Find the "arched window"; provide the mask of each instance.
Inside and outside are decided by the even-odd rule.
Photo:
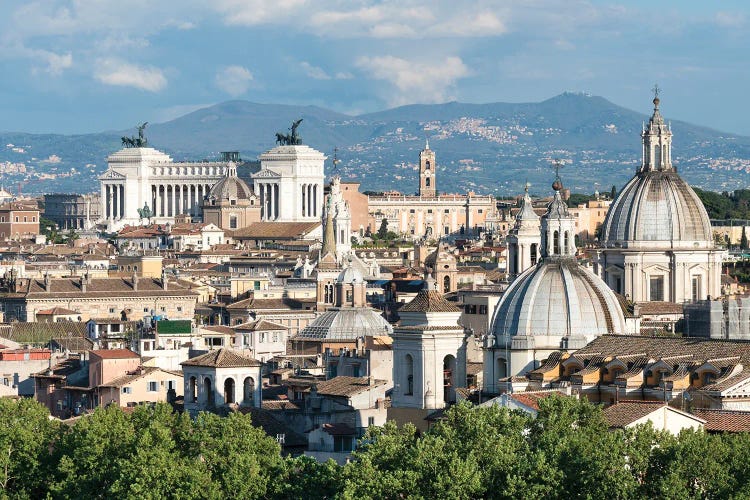
[[[497,369],[496,378],[498,379],[507,377],[508,372],[507,367],[507,362],[506,360],[502,358],[498,358],[497,361]]]
[[[456,358],[451,355],[446,355],[443,361],[443,375],[444,401],[451,402],[455,400],[455,382],[454,377],[456,366]]]
[[[445,276],[443,280],[443,285],[444,293],[449,293],[451,290],[451,283],[450,278],[449,276]]]
[[[430,161],[428,159],[425,163],[425,165],[426,169],[430,169],[431,165]]]
[[[405,395],[413,395],[414,387],[413,361],[411,354],[406,354],[405,359],[405,378],[404,382],[405,388]]]
[[[560,253],[560,242],[559,233],[558,231],[554,231],[553,236],[553,255],[559,255]]]
[[[661,149],[659,145],[655,145],[655,150],[654,163],[656,167],[660,167],[661,165]]]
[[[253,377],[245,377],[243,384],[243,399],[245,404],[252,404],[254,400],[255,383]]]
[[[530,247],[530,262],[532,266],[536,265],[537,261],[537,252],[538,252],[536,243],[532,243]]]
[[[193,403],[197,402],[198,398],[198,392],[197,381],[195,376],[191,376],[189,382],[189,391],[188,393],[190,398]]]
[[[204,389],[204,396],[203,398],[207,406],[214,406],[214,401],[212,389],[212,383],[210,377],[205,377],[203,381]]]
[[[224,383],[224,400],[225,404],[231,404],[235,402],[235,382],[233,378],[227,378]]]
[[[566,231],[564,233],[564,253],[567,255],[569,252],[569,233],[570,232]]]
[[[429,176],[425,178],[425,183],[426,187],[429,187],[431,182],[431,180]]]

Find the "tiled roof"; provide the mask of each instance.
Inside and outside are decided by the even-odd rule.
[[[202,330],[216,333],[233,335],[235,332],[231,327],[223,325],[204,325],[199,327]]]
[[[81,322],[69,322],[52,322],[48,323],[30,322],[16,322],[8,324],[0,325],[0,336],[22,344],[47,344],[52,338],[78,337],[82,338],[86,335],[87,329],[86,324]]]
[[[724,410],[694,409],[692,414],[706,421],[704,425],[705,431],[712,432],[750,432],[750,411]]]
[[[55,296],[70,297],[77,297],[81,296],[114,298],[119,295],[130,296],[164,296],[187,295],[198,295],[189,290],[172,281],[168,282],[168,289],[164,291],[160,280],[149,278],[139,278],[137,285],[138,291],[134,290],[131,278],[91,278],[90,282],[86,284],[86,291],[82,292],[81,278],[51,278],[48,291],[43,280],[32,279],[23,281],[23,286],[17,292],[25,295],[29,298],[43,298],[48,299]]]
[[[58,306],[48,309],[42,310],[35,313],[38,315],[73,315],[80,314],[80,312],[68,309]]]
[[[300,300],[287,298],[273,299],[260,299],[253,297],[241,300],[226,306],[226,309],[233,310],[242,310],[246,309],[251,310],[294,310],[305,309],[306,305],[314,306],[314,302],[304,302]]]
[[[100,349],[90,351],[91,355],[95,355],[103,359],[118,359],[137,358],[141,357],[137,353],[129,349]]]
[[[157,367],[143,367],[142,370],[137,370],[135,373],[127,374],[112,380],[105,384],[101,384],[102,387],[121,387],[129,384],[134,381],[158,371],[162,371],[182,378],[182,372],[165,370]]]
[[[638,303],[641,315],[662,315],[666,314],[673,315],[683,313],[683,304],[670,302],[658,301],[651,301],[649,302],[642,302]]]
[[[244,323],[240,325],[235,326],[234,329],[236,331],[286,331],[288,328],[282,325],[262,319],[260,319],[253,321]]]
[[[273,438],[283,435],[284,439],[281,447],[306,447],[308,443],[307,438],[291,429],[290,427],[274,417],[273,412],[264,408],[246,407],[242,407],[238,410],[245,414],[251,414],[251,421],[253,426],[262,428],[266,434]]]
[[[442,294],[434,290],[421,290],[413,300],[399,309],[399,312],[459,312],[460,310],[456,305],[452,304],[445,299]]]
[[[262,365],[259,361],[233,349],[222,348],[180,363],[184,366],[196,366],[220,368],[241,367],[257,367]]]
[[[575,357],[581,359],[589,358],[594,355],[604,355],[621,357],[631,355],[644,355],[652,359],[672,357],[677,353],[685,355],[685,362],[692,360],[703,361],[711,359],[738,357],[746,364],[750,364],[750,342],[744,341],[715,340],[690,337],[657,337],[622,335],[604,335],[597,338],[575,353]]]
[[[510,398],[528,408],[538,411],[539,409],[539,401],[554,395],[561,395],[560,391],[530,391],[528,392],[519,392],[510,394]]]
[[[94,343],[89,339],[82,337],[63,337],[59,338],[53,338],[50,343],[59,347],[59,349],[77,353],[84,351],[88,351],[93,349]]]
[[[258,222],[244,228],[238,229],[231,234],[236,239],[297,239],[306,235],[317,228],[321,223],[317,221],[313,222]]]
[[[665,403],[660,401],[621,401],[605,409],[603,413],[610,426],[619,428],[624,427],[656,411],[665,406]]]
[[[348,436],[356,434],[356,430],[352,427],[347,424],[343,423],[326,423],[321,426],[322,430],[327,433],[334,436]]]
[[[372,388],[386,384],[386,380],[378,380],[372,379],[372,385],[370,385],[370,377],[364,377],[338,376],[331,379],[317,383],[317,392],[321,395],[347,397],[364,392]]]

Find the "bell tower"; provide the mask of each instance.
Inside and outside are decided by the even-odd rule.
[[[428,139],[425,145],[425,149],[420,152],[420,168],[419,172],[420,176],[419,196],[434,197],[436,194],[436,173],[435,152],[430,149]]]

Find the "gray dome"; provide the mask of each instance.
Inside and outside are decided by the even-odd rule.
[[[700,247],[704,248],[713,246],[712,230],[707,212],[697,195],[674,170],[640,172],[631,179],[612,203],[603,225],[602,240],[605,247],[625,247],[642,246],[642,242],[668,242],[670,247],[682,246],[691,248]]]
[[[378,336],[391,335],[393,331],[392,326],[375,310],[365,307],[347,307],[330,309],[319,316],[297,335],[296,339],[325,340],[334,340],[351,341],[364,336]]]
[[[559,344],[561,337],[585,337],[588,342],[598,335],[615,333],[620,334],[626,333],[625,319],[618,300],[614,293],[599,277],[579,266],[575,260],[570,258],[547,258],[535,267],[530,268],[513,281],[496,308],[492,329],[499,342],[499,336],[530,336],[540,338],[539,345]]]
[[[225,176],[212,186],[208,196],[218,200],[237,199],[247,199],[253,196],[253,192],[244,181],[237,176],[235,164],[230,164],[228,168]]]

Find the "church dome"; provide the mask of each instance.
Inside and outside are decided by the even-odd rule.
[[[667,242],[670,247],[683,246],[692,248],[713,246],[712,231],[708,215],[701,201],[693,190],[675,171],[671,170],[662,170],[641,171],[632,178],[612,203],[603,225],[602,240],[605,247],[643,246],[643,242]]]
[[[333,340],[352,341],[364,336],[379,336],[392,335],[393,327],[383,318],[379,312],[368,307],[343,307],[330,309],[319,316],[299,333],[296,338],[300,340],[311,340],[328,341]]]
[[[240,179],[237,175],[236,167],[234,163],[230,163],[227,169],[225,177],[219,180],[211,189],[208,196],[218,200],[237,199],[247,199],[253,196],[253,192],[244,180]]]
[[[624,314],[614,293],[599,277],[581,267],[571,258],[547,258],[536,266],[529,269],[513,281],[498,305],[493,320],[493,332],[500,343],[500,336],[528,336],[538,338],[537,345],[559,345],[562,337],[584,337],[587,342],[600,335],[614,333],[621,334],[626,333]]]

